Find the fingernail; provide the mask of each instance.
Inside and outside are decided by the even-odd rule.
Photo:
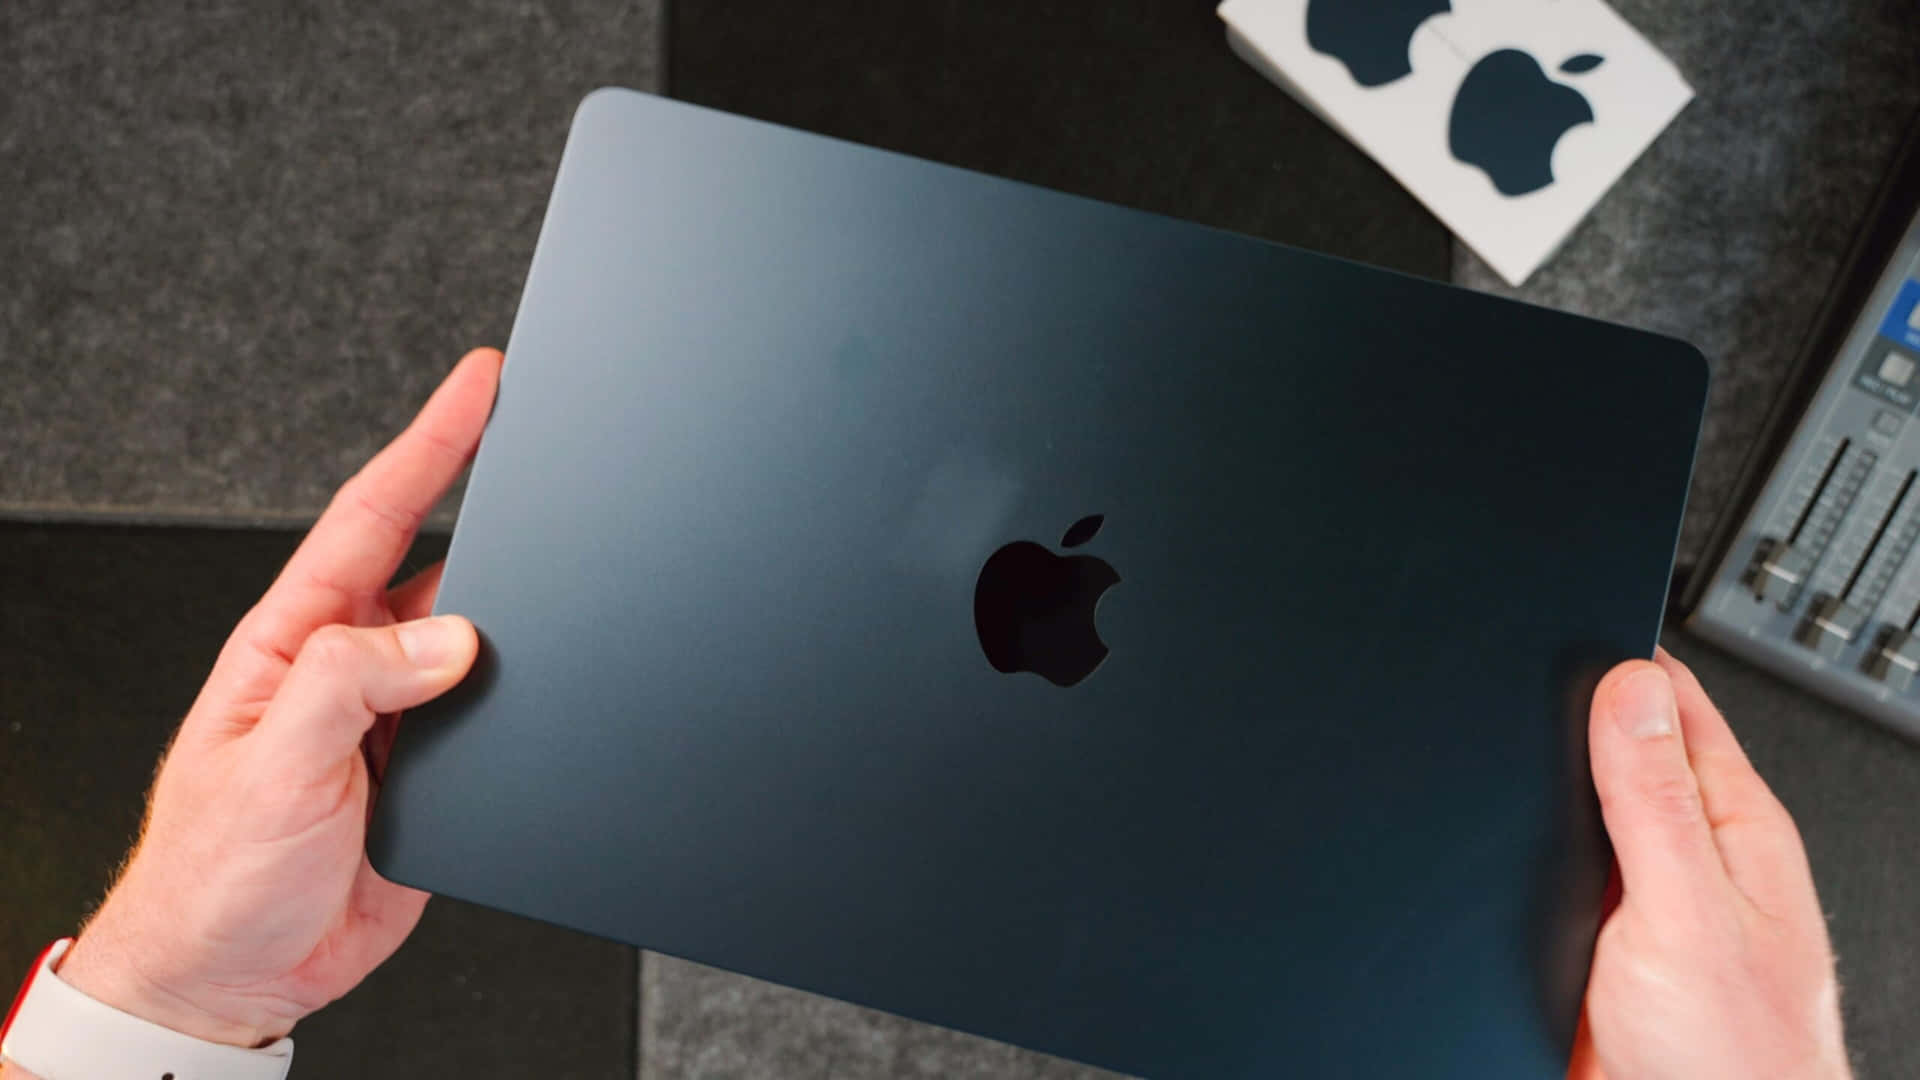
[[[429,668],[440,666],[452,658],[458,643],[459,631],[455,617],[442,615],[396,625],[396,632],[400,646],[408,661],[418,667]]]
[[[1664,671],[1652,667],[1640,668],[1616,685],[1611,696],[1614,719],[1624,733],[1635,739],[1650,739],[1673,733],[1677,723],[1677,705],[1670,680]]]

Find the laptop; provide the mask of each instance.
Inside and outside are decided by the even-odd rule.
[[[1558,1078],[1566,1067],[1610,861],[1584,752],[1587,703],[1602,672],[1655,646],[1706,388],[1704,360],[1683,342],[624,90],[600,90],[577,110],[446,564],[437,609],[471,617],[484,642],[476,672],[451,694],[406,716],[369,842],[374,865],[390,879],[778,983],[1152,1080],[1357,1076]]]

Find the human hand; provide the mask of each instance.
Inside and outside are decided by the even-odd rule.
[[[262,1045],[287,1033],[298,1020],[347,992],[393,952],[418,922],[428,895],[387,882],[372,869],[364,853],[365,829],[377,777],[368,770],[384,761],[398,711],[437,697],[465,676],[477,652],[476,631],[459,616],[428,617],[440,580],[438,565],[389,592],[386,588],[423,519],[471,458],[490,411],[503,361],[497,350],[477,350],[465,356],[406,430],[344,485],[257,606],[239,621],[161,763],[143,833],[122,874],[57,971],[63,981],[110,1005],[198,1038],[244,1046]]]
[[[1592,708],[1589,737],[1595,785],[1617,858],[1622,898],[1600,931],[1587,994],[1585,1020],[1569,1074],[1571,1080],[1700,1080],[1707,1078],[1842,1080],[1850,1075],[1841,1026],[1834,961],[1805,852],[1794,822],[1751,765],[1725,721],[1687,667],[1661,650],[1654,660],[1623,663],[1600,682]]]

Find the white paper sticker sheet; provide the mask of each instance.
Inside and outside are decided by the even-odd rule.
[[[1233,50],[1364,149],[1510,283],[1520,284],[1553,253],[1597,201],[1692,98],[1692,91],[1673,64],[1601,0],[1225,0],[1218,9]]]

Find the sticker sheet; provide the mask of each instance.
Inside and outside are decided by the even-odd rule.
[[[1218,9],[1234,51],[1365,150],[1509,282],[1518,285],[1545,261],[1606,191],[1692,98],[1692,91],[1673,64],[1601,0],[1227,0]]]

